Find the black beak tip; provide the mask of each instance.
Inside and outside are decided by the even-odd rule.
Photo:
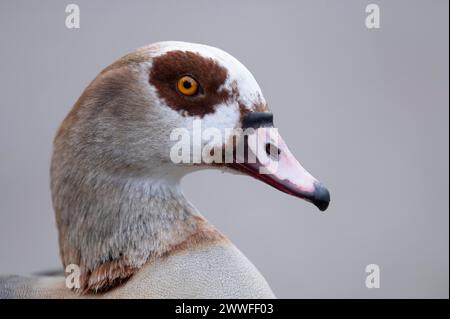
[[[325,211],[328,207],[330,202],[330,194],[328,190],[321,184],[320,183],[316,183],[315,185],[315,189],[314,194],[312,199],[312,203],[321,211]]]

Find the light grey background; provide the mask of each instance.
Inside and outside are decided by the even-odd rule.
[[[159,40],[181,40],[218,46],[235,56],[250,69],[259,83],[275,115],[276,124],[293,152],[308,170],[327,185],[332,195],[332,205],[323,215],[312,205],[279,192],[253,179],[207,171],[188,176],[183,183],[188,198],[252,260],[269,282],[277,296],[291,298],[449,297],[449,90],[448,1],[373,1],[381,7],[381,30],[367,30],[364,24],[366,1],[118,1],[73,1],[81,7],[81,30],[65,29],[65,1],[8,1],[0,0],[0,151],[0,273],[23,274],[59,266],[56,228],[50,198],[48,173],[52,139],[58,126],[84,88],[102,68],[133,49]],[[365,265],[376,262],[381,268],[381,288],[368,290],[365,286]]]

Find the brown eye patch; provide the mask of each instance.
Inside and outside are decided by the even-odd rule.
[[[178,111],[184,111],[190,116],[198,116],[202,117],[206,114],[215,112],[215,106],[225,101],[230,98],[231,92],[224,89],[219,89],[226,81],[228,74],[227,70],[211,58],[206,58],[197,53],[186,51],[171,51],[153,59],[149,82],[156,87],[158,96],[166,102],[169,106]],[[191,95],[182,95],[177,88],[178,82],[183,76],[188,76],[195,79],[201,89],[199,94]]]

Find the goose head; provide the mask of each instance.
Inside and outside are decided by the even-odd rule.
[[[80,156],[80,166],[88,165],[99,174],[146,177],[160,181],[177,183],[183,175],[199,169],[216,168],[236,173],[249,175],[284,192],[311,202],[321,210],[328,208],[330,198],[328,190],[301,166],[273,126],[273,118],[259,86],[250,71],[236,59],[222,50],[204,45],[181,42],[159,42],[140,49],[126,56],[102,71],[85,92],[63,126],[70,126],[70,130],[64,130],[65,137],[58,136],[56,142],[70,143],[79,149],[76,156]]]
[[[330,197],[327,189],[301,166],[273,126],[273,116],[254,77],[240,62],[222,50],[204,45],[181,42],[160,42],[139,49],[123,57],[103,70],[88,86],[64,120],[55,137],[51,168],[51,189],[59,234],[60,250],[64,265],[73,263],[81,265],[85,289],[95,291],[112,285],[111,283],[128,277],[152,256],[164,254],[200,229],[198,216],[179,190],[180,179],[185,175],[196,170],[213,168],[251,176],[284,192],[307,200],[323,211],[328,207]]]

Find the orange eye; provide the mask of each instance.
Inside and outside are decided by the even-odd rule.
[[[183,76],[178,80],[177,85],[178,91],[184,95],[188,96],[192,96],[198,93],[199,85],[197,81],[191,77],[189,76]]]

